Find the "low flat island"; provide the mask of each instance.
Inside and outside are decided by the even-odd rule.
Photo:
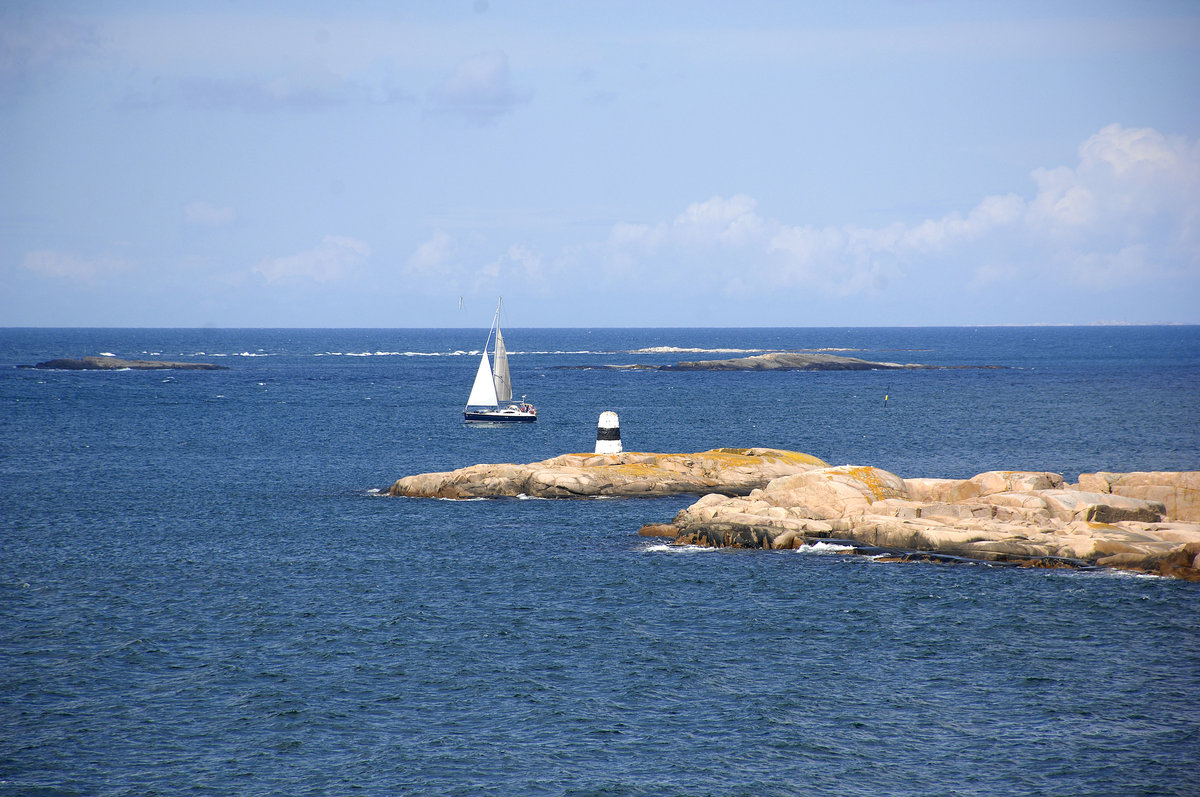
[[[86,356],[79,358],[58,358],[31,365],[20,365],[19,368],[28,368],[50,370],[229,370],[226,366],[205,363],[150,360],[127,360],[110,356]]]
[[[900,363],[876,361],[812,351],[777,351],[736,358],[692,361],[681,361],[671,365],[632,364],[620,365],[568,365],[555,367],[564,370],[595,370],[599,369],[620,370],[694,371],[855,371],[878,370],[934,370],[988,368],[992,369],[1005,367],[993,365],[970,365],[940,366],[915,363]]]
[[[817,458],[797,452],[760,448],[726,449],[690,454],[567,454],[537,463],[476,465],[448,472],[415,475],[399,479],[386,491],[389,495],[454,499],[529,496],[549,498],[627,497],[693,493],[703,496],[671,519],[641,527],[639,534],[667,538],[676,544],[721,547],[793,549],[820,542],[844,544],[848,550],[899,560],[957,561],[1041,567],[1118,568],[1200,582],[1200,471],[1081,474],[1078,484],[1067,484],[1059,473],[994,470],[968,479],[904,478],[872,466],[831,466]]]

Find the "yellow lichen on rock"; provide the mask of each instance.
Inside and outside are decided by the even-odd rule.
[[[744,458],[745,462],[740,464],[748,464],[757,461],[764,461],[785,463],[797,465],[822,468],[829,466],[826,462],[814,456],[800,452],[768,448],[718,448],[703,453],[707,455],[730,455]]]
[[[883,475],[885,472],[873,467],[854,467],[848,466],[840,470],[863,485],[865,489],[871,493],[874,501],[880,501],[888,499],[902,499],[907,497],[906,491],[899,489],[893,484],[889,484]]]

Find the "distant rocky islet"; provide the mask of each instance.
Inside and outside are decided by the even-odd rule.
[[[79,358],[58,358],[31,365],[20,365],[19,368],[26,368],[50,370],[228,370],[227,366],[205,363],[152,360],[127,360],[111,356],[86,356]]]
[[[558,366],[564,369],[593,369],[681,371],[853,371],[876,370],[929,370],[951,368],[998,368],[1003,366],[937,366],[914,363],[883,362],[813,351],[776,351],[735,358],[687,361],[681,361],[671,365],[638,364],[616,365]],[[659,353],[652,351],[645,351],[642,353]]]

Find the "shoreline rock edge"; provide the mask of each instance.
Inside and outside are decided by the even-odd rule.
[[[1084,474],[1077,485],[1065,484],[1059,473],[992,470],[966,480],[904,479],[875,467],[839,466],[777,479],[744,497],[706,496],[678,513],[669,524],[659,524],[641,533],[672,538],[674,543],[718,547],[792,549],[822,541],[835,541],[893,560],[967,561],[1038,567],[1097,567],[1134,571],[1200,582],[1200,472],[1163,472],[1128,474]],[[1148,495],[1171,495],[1171,511],[1162,500],[1090,489],[1098,480]]]
[[[905,478],[872,466],[832,466],[811,455],[770,448],[721,449],[692,454],[627,453],[610,455],[566,454],[532,464],[481,464],[446,472],[401,477],[386,491],[388,495],[453,499],[525,496],[547,498],[648,497],[693,493],[702,496],[669,521],[645,524],[638,533],[679,545],[792,550],[820,542],[843,544],[890,561],[965,561],[1037,567],[1107,567],[1200,582],[1200,472],[1082,473],[1077,484],[1067,484],[1059,473],[1032,471],[989,471],[967,479]]]

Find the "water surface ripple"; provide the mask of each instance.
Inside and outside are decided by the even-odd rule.
[[[465,429],[458,414],[476,364],[467,356],[331,356],[327,352],[462,352],[478,346],[476,330],[0,330],[0,546],[0,795],[292,794],[835,795],[1195,795],[1200,729],[1200,592],[1195,584],[1120,574],[884,563],[827,551],[771,552],[677,549],[635,536],[641,523],[668,519],[693,499],[447,502],[381,498],[370,492],[407,473],[487,461],[530,461],[592,446],[599,411],[617,409],[627,449],[689,451],[725,445],[771,445],[807,451],[835,463],[877,464],[905,475],[967,476],[995,466],[1079,470],[1200,469],[1200,330],[1162,329],[819,330],[513,330],[513,381],[543,408],[535,429]],[[556,365],[680,358],[673,348],[850,348],[865,358],[897,359],[886,347],[941,364],[1001,364],[1005,369],[819,374],[703,374],[558,370]],[[221,351],[229,372],[26,372],[12,364],[102,352],[204,360]]]

